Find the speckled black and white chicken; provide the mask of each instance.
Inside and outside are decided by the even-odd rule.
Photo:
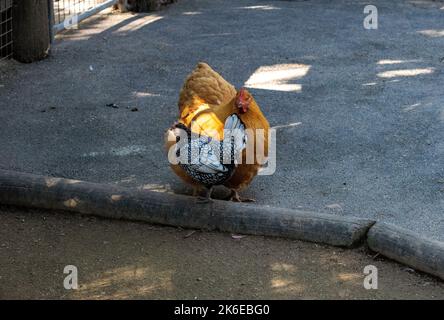
[[[179,122],[173,126],[173,131],[176,138],[176,144],[175,148],[179,166],[196,182],[205,187],[206,193],[205,197],[199,199],[199,202],[208,202],[210,198],[213,186],[222,184],[228,180],[233,174],[242,151],[246,148],[247,137],[244,125],[235,113],[227,118],[223,127],[223,134],[217,131],[209,132],[194,132],[183,123]]]

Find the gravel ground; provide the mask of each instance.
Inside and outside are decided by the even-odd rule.
[[[182,193],[191,192],[170,172],[162,147],[163,132],[176,117],[178,92],[185,77],[199,60],[206,61],[237,87],[248,84],[272,125],[277,127],[277,170],[274,175],[258,177],[244,195],[256,198],[259,204],[324,211],[334,214],[359,216],[393,223],[438,240],[444,240],[444,167],[444,94],[443,89],[444,1],[371,1],[379,9],[379,27],[376,31],[363,29],[365,1],[244,1],[190,0],[180,2],[154,14],[137,15],[105,12],[81,24],[80,28],[58,36],[49,59],[28,66],[12,62],[0,66],[0,168],[56,176]],[[106,107],[114,102],[119,108]]]
[[[56,214],[39,210],[27,210],[2,206],[0,210],[2,225],[0,232],[0,299],[215,299],[444,299],[444,282],[412,270],[363,250],[349,250],[290,240],[252,236],[235,239],[229,234],[178,229],[112,220],[103,220],[60,212]],[[79,290],[67,290],[62,286],[66,275],[62,272],[67,264],[77,266]],[[363,285],[364,277],[363,269],[368,265],[374,265],[378,270],[378,290],[366,290]]]

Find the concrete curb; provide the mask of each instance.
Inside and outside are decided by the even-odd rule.
[[[367,242],[370,249],[399,262],[403,263],[414,268],[434,275],[444,280],[444,243],[424,238],[408,230],[384,223],[377,222],[368,232]]]
[[[197,204],[193,198],[186,196],[148,191],[123,188],[115,186],[65,179],[40,176],[10,171],[0,170],[0,203],[20,206],[50,209],[58,209],[110,218],[144,221],[152,223],[192,228],[258,235],[286,237],[295,239],[347,247],[356,246],[364,240],[367,232],[374,221],[363,219],[345,217],[302,211],[236,203],[225,201],[215,201],[209,204]]]
[[[196,204],[194,199],[187,196],[118,187],[113,185],[99,184],[67,179],[41,176],[5,170],[0,170],[0,204],[5,204],[35,208],[56,209],[108,218],[131,220],[182,227],[258,235],[283,237],[344,247],[354,247],[367,241],[370,249],[399,262],[436,276],[444,280],[444,243],[427,239],[407,230],[387,224],[365,219],[338,216],[313,212],[235,203],[216,200],[209,204]]]

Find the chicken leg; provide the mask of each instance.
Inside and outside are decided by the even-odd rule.
[[[212,186],[208,188],[205,188],[205,196],[200,196],[202,195],[197,196],[197,198],[196,203],[201,204],[205,204],[210,203],[214,200],[211,197],[212,192],[213,190],[213,186]]]
[[[256,200],[252,198],[245,198],[241,197],[236,189],[229,189],[231,190],[231,194],[226,198],[226,200],[236,202],[255,202]]]

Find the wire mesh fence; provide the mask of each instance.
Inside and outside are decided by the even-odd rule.
[[[106,2],[110,2],[107,0],[53,0],[54,5],[53,22],[55,25],[63,23],[66,20],[71,18],[71,17],[79,15],[92,9]]]
[[[12,56],[13,50],[13,46],[12,29],[13,31],[12,22],[12,0],[0,0],[0,60],[6,59]]]

